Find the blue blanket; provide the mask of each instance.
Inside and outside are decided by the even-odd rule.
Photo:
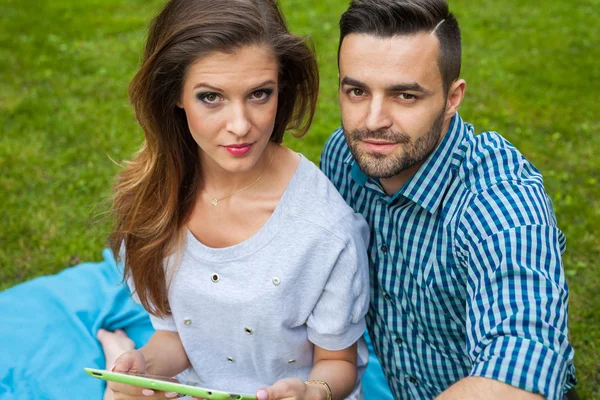
[[[56,275],[38,278],[16,286],[0,293],[0,313],[3,322],[0,328],[0,398],[4,400],[55,400],[67,398],[101,400],[105,389],[102,381],[88,377],[83,370],[84,367],[105,368],[104,354],[95,336],[100,327],[109,330],[124,329],[138,347],[146,343],[153,332],[148,316],[143,308],[131,300],[130,293],[126,286],[122,284],[122,275],[109,250],[103,250],[103,262],[82,264],[67,269]],[[363,379],[365,399],[392,400],[391,395],[384,378],[378,361],[371,350],[370,363]]]

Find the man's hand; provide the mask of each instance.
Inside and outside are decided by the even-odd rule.
[[[493,400],[502,400],[506,399],[515,400],[544,400],[542,396],[528,392],[499,381],[482,377],[467,377],[457,382],[435,399],[438,400]]]

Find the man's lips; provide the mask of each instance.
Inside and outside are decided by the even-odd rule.
[[[388,152],[393,150],[399,143],[394,142],[370,139],[366,139],[361,141],[368,151],[377,152]]]

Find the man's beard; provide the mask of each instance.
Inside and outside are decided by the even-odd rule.
[[[373,132],[365,129],[361,130],[357,129],[349,132],[344,127],[344,132],[347,142],[352,154],[363,172],[368,175],[375,178],[391,178],[408,169],[426,160],[433,151],[438,143],[442,132],[442,128],[444,120],[445,109],[443,109],[433,122],[428,132],[413,141],[409,136],[403,133],[389,130]],[[399,144],[401,148],[401,152],[388,155],[379,153],[373,153],[364,151],[359,148],[360,142],[367,139],[374,139],[383,140]]]

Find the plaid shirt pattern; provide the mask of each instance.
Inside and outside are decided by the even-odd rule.
[[[348,148],[341,127],[329,138],[321,158],[321,168],[352,207],[366,218],[371,228],[370,258],[371,266],[371,307],[367,317],[370,335],[395,399],[432,399],[458,380],[468,376],[479,376],[495,379],[551,399],[562,399],[563,391],[575,385],[573,361],[574,351],[568,340],[567,314],[568,292],[561,260],[566,244],[564,234],[558,229],[551,202],[544,189],[541,173],[507,141],[494,131],[475,135],[472,127],[456,113],[441,143],[413,177],[395,194],[387,196],[377,180],[367,176],[360,170]]]

